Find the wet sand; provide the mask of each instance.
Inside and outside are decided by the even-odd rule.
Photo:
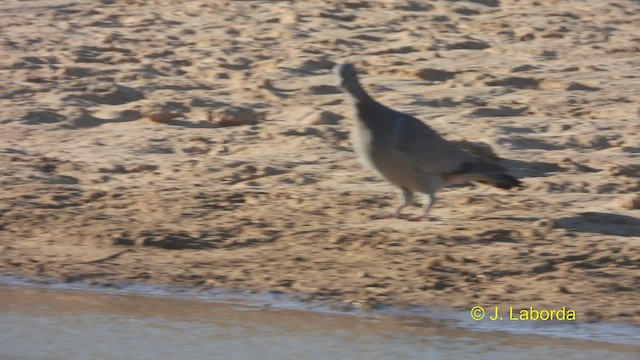
[[[8,0],[0,5],[1,70],[5,78],[0,90],[0,272],[106,285],[123,282],[173,284],[193,287],[277,291],[347,307],[434,305],[467,309],[474,305],[548,309],[576,309],[578,320],[640,323],[640,202],[640,167],[638,67],[640,5],[636,2],[573,1],[569,3],[500,0],[411,2],[375,1],[218,2],[200,1],[104,1],[97,3]],[[347,140],[353,117],[345,96],[336,90],[329,70],[335,62],[353,61],[362,71],[362,83],[380,102],[417,116],[450,139],[487,143],[527,188],[508,192],[479,185],[444,189],[433,212],[441,221],[372,220],[372,216],[396,205],[394,189],[359,166]]]

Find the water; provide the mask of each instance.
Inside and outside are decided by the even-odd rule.
[[[493,359],[532,359],[551,358],[574,359],[639,359],[640,344],[619,344],[487,331],[474,331],[444,326],[442,321],[419,318],[397,318],[386,316],[361,316],[327,312],[295,310],[285,307],[280,309],[245,302],[200,300],[172,297],[55,289],[30,286],[0,285],[0,360],[47,359],[362,359],[454,359],[458,358]]]

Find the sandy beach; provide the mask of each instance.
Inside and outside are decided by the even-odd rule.
[[[640,5],[637,1],[551,0],[319,1],[125,1],[5,0],[0,5],[0,74],[0,273],[53,278],[102,285],[132,282],[259,291],[278,291],[343,307],[371,308],[379,304],[445,306],[468,309],[475,305],[575,309],[578,320],[640,323],[640,47]],[[357,65],[364,88],[381,103],[416,116],[449,139],[485,144],[526,187],[510,192],[478,184],[443,189],[433,213],[440,221],[373,220],[374,215],[393,208],[397,201],[394,188],[361,166],[351,148],[349,132],[354,120],[348,97],[336,89],[331,66],[348,61]]]

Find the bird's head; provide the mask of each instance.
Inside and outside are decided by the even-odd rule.
[[[358,82],[355,66],[349,63],[339,64],[333,67],[332,71],[336,78],[337,82],[337,86],[342,89],[348,91],[353,87],[358,85]]]

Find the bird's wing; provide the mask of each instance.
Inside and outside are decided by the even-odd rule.
[[[501,166],[483,160],[462,149],[443,138],[433,130],[419,120],[406,114],[398,113],[391,136],[391,147],[402,154],[412,166],[421,172],[440,175],[460,175],[499,172],[505,170]]]

